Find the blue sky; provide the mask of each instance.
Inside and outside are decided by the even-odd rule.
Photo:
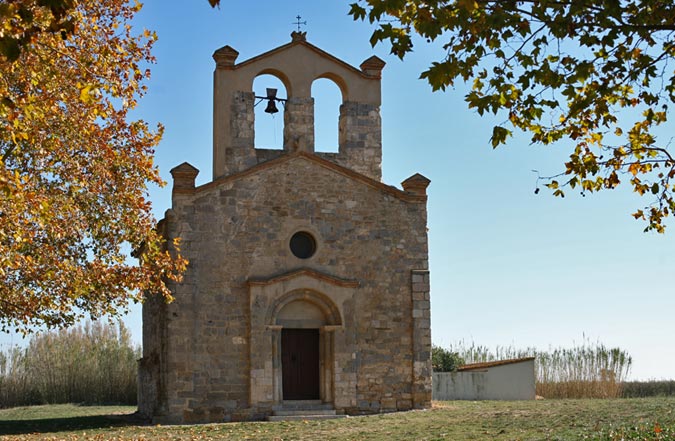
[[[564,199],[553,198],[545,188],[535,196],[536,172],[547,175],[561,172],[566,155],[565,145],[552,147],[531,146],[526,136],[519,135],[495,151],[488,144],[492,126],[501,119],[482,117],[467,109],[463,97],[467,89],[463,84],[443,93],[434,93],[418,76],[431,61],[444,57],[440,46],[417,41],[414,52],[402,62],[388,54],[387,46],[370,47],[371,24],[351,20],[348,1],[224,1],[220,9],[211,9],[206,0],[189,2],[147,0],[135,24],[158,31],[159,40],[154,51],[157,58],[147,96],[141,102],[136,117],[166,125],[165,137],[157,149],[156,161],[168,186],[151,190],[151,199],[158,219],[170,205],[170,169],[186,160],[201,170],[197,184],[211,180],[212,87],[213,51],[227,44],[239,51],[239,62],[290,41],[291,24],[299,13],[306,22],[307,40],[356,67],[373,53],[387,62],[382,78],[383,181],[394,186],[418,171],[432,180],[429,190],[429,229],[432,294],[432,340],[446,346],[461,339],[489,346],[570,346],[584,338],[625,349],[633,356],[632,378],[675,378],[675,320],[675,289],[672,276],[675,265],[675,222],[666,235],[642,233],[644,226],[629,215],[648,202],[631,193],[628,188],[582,197],[575,192]],[[319,144],[330,144],[337,135],[338,88],[329,83],[317,85],[317,119],[326,111],[328,118],[319,120]],[[258,126],[257,137],[268,143],[281,142],[281,119],[281,114]],[[134,307],[126,321],[138,342],[141,337],[140,308]],[[264,88],[266,84],[261,78],[254,86]]]

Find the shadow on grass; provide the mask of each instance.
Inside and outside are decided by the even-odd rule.
[[[68,431],[74,431],[102,429],[142,424],[141,422],[135,419],[133,415],[96,415],[94,416],[86,416],[55,418],[20,420],[4,420],[0,421],[0,436],[5,435],[18,435],[36,433],[48,433]]]

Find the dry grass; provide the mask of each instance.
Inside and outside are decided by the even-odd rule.
[[[256,440],[454,440],[595,440],[600,441],[625,439],[658,440],[675,440],[675,398],[650,398],[645,399],[597,400],[551,400],[520,402],[469,401],[439,402],[430,410],[322,421],[232,423],[189,426],[138,426],[102,416],[122,408],[50,406],[0,411],[0,434],[5,434],[8,440],[62,439],[139,440],[191,440],[195,439]]]

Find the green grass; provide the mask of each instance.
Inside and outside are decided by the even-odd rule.
[[[293,440],[454,440],[581,440],[604,441],[633,440],[675,440],[675,398],[661,398],[600,400],[551,400],[520,402],[469,401],[439,402],[430,410],[322,421],[234,423],[187,426],[136,426],[119,417],[110,418],[105,415],[134,412],[131,407],[94,407],[67,405],[45,406],[0,410],[0,434],[10,440],[37,439],[133,439],[156,440],[162,439]]]
[[[130,414],[136,411],[136,406],[82,406],[70,404],[19,407],[0,410],[0,435],[22,435],[34,433],[43,435],[72,431],[83,433],[88,430],[93,429],[100,432],[109,428],[118,427],[127,424],[121,416]]]

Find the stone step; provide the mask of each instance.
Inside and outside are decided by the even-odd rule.
[[[333,405],[330,403],[324,403],[320,400],[287,400],[282,402],[280,406],[276,410],[293,410],[316,409],[333,409]]]
[[[267,420],[271,422],[286,421],[294,421],[317,420],[325,420],[332,419],[345,418],[347,415],[314,415],[306,414],[304,415],[278,415],[268,416]]]
[[[314,420],[331,419],[344,418],[346,415],[337,415],[332,403],[324,403],[319,400],[288,400],[282,402],[279,406],[274,409],[273,414],[266,419],[269,421],[293,421]]]
[[[311,408],[306,409],[281,409],[273,411],[273,415],[278,416],[286,416],[309,415],[336,415],[336,411],[333,409],[317,408],[319,409]]]

